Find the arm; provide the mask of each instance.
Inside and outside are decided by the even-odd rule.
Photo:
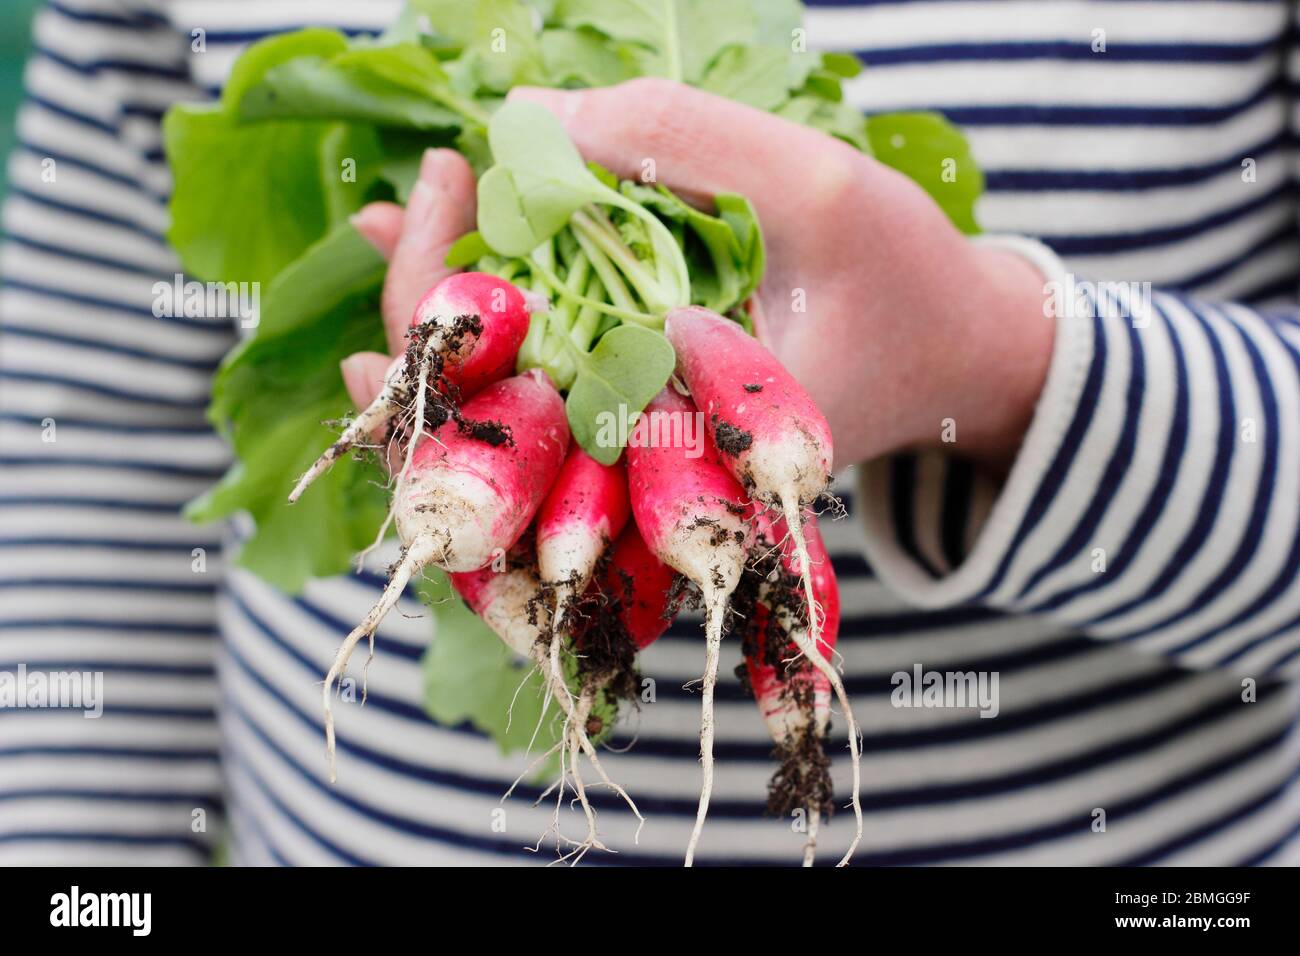
[[[839,466],[867,461],[859,510],[867,523],[869,556],[878,573],[906,599],[929,608],[976,602],[1006,610],[1039,612],[1103,638],[1125,640],[1196,666],[1234,666],[1256,673],[1294,660],[1300,636],[1300,369],[1295,360],[1299,326],[1234,304],[1212,306],[1165,295],[1113,305],[1105,295],[1053,301],[1070,279],[1051,251],[1027,240],[964,240],[913,183],[845,146],[771,116],[660,81],[636,81],[610,90],[575,93],[523,91],[561,116],[587,157],[630,175],[652,157],[668,185],[704,198],[724,189],[745,193],[755,202],[769,243],[770,268],[760,299],[759,333],[813,393],[833,426]]]
[[[227,455],[203,418],[211,372],[231,341],[231,320],[154,314],[154,285],[179,271],[163,239],[167,202],[157,117],[171,98],[199,95],[183,81],[184,41],[123,2],[78,3],[77,15],[47,8],[38,15],[26,82],[30,99],[18,118],[19,146],[10,160],[0,317],[0,675],[88,674],[79,707],[0,709],[0,859],[7,863],[205,863],[221,833],[215,677],[215,594],[222,569],[218,534],[185,522],[178,509],[220,475]]]
[[[954,445],[871,462],[860,478],[870,557],[879,572],[906,598],[929,608],[971,603],[1048,616],[1100,638],[1124,641],[1195,667],[1221,666],[1254,676],[1295,661],[1300,636],[1300,326],[1294,319],[1233,304],[1200,302],[1143,287],[1081,285],[1086,294],[1056,311],[1057,337],[1049,375],[1021,449],[1004,480],[960,462],[960,432]],[[1026,246],[1055,290],[1076,282],[1046,249]]]

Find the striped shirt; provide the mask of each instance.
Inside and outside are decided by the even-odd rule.
[[[869,66],[847,93],[866,112],[938,108],[965,128],[989,184],[979,215],[987,231],[1040,238],[1020,246],[1061,289],[1098,279],[1064,310],[1045,391],[1011,474],[997,480],[949,454],[894,456],[839,480],[852,518],[823,525],[844,592],[840,648],[864,743],[865,863],[1236,864],[1300,863],[1300,687],[1300,263],[1293,138],[1300,67],[1294,4],[1280,0],[917,0],[814,3],[806,18],[812,45],[856,52]],[[366,707],[339,706],[339,784],[326,780],[318,691],[339,641],[378,596],[386,554],[363,576],[315,581],[293,598],[222,562],[242,530],[192,527],[177,510],[220,476],[229,456],[202,418],[212,372],[235,332],[219,320],[153,317],[151,286],[178,268],[164,241],[168,184],[158,122],[168,104],[215,94],[239,49],[259,36],[309,23],[375,32],[396,13],[396,3],[316,0],[55,0],[38,15],[5,208],[0,313],[0,670],[102,672],[103,717],[62,709],[0,709],[0,863],[202,863],[223,839],[239,864],[514,864],[548,859],[525,852],[550,822],[530,785],[493,813],[524,764],[469,726],[437,726],[423,712],[421,660],[432,626],[412,597],[380,628]],[[598,862],[679,863],[698,793],[698,696],[681,688],[703,669],[699,623],[684,619],[642,657],[658,699],[628,717],[604,762],[650,817],[639,841],[614,796],[595,793],[604,839],[622,852]],[[803,836],[762,814],[772,746],[754,706],[730,675],[738,650],[726,646],[718,695],[717,779],[701,862],[797,863]],[[997,674],[997,717],[972,707],[898,707],[897,672]],[[826,858],[848,842],[852,815],[842,812],[822,831]],[[848,762],[838,737],[833,752],[838,793],[847,796]]]

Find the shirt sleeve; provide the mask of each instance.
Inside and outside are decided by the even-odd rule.
[[[203,420],[211,373],[232,339],[228,319],[188,317],[159,298],[156,283],[171,284],[179,268],[165,244],[167,179],[159,120],[170,102],[200,97],[186,79],[187,38],[172,33],[158,13],[131,0],[79,0],[48,5],[37,14],[4,209],[3,284],[0,288],[0,863],[167,864],[207,862],[220,833],[221,789],[217,755],[214,602],[222,562],[216,534],[184,521],[179,509],[223,472],[227,454]]]
[[[1036,614],[1101,639],[1125,642],[1196,668],[1229,668],[1245,676],[1298,667],[1300,644],[1300,308],[1260,310],[1229,302],[1209,302],[1153,290],[1145,283],[1092,283],[1069,274],[1051,250],[1029,240],[993,237],[1036,263],[1056,303],[1056,339],[1048,379],[1020,451],[1005,479],[982,473],[960,458],[961,421],[948,423],[953,451],[889,457],[862,468],[860,508],[868,531],[868,558],[880,576],[908,601],[930,609],[977,604],[999,611]]]

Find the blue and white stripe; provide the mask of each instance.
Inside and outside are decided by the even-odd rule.
[[[1050,273],[1156,284],[1149,322],[1136,327],[1103,307],[1062,320],[1049,383],[1020,457],[1004,480],[953,457],[900,455],[839,483],[857,520],[824,526],[845,596],[841,651],[865,742],[866,863],[1219,864],[1300,862],[1300,690],[1300,324],[1293,136],[1300,69],[1292,5],[1281,0],[1108,2],[1007,0],[815,3],[806,18],[814,46],[856,51],[870,66],[849,93],[865,111],[938,108],[965,126],[988,182],[980,220],[989,231],[1037,236],[1060,255],[1028,251]],[[499,797],[523,767],[471,727],[438,727],[423,714],[421,660],[432,626],[412,598],[381,627],[366,708],[340,707],[340,783],[325,783],[318,685],[340,639],[376,598],[384,555],[365,576],[315,582],[293,599],[222,562],[241,530],[192,527],[178,513],[228,462],[201,415],[212,371],[235,334],[216,322],[154,318],[150,286],[177,271],[164,240],[168,183],[157,120],[170,102],[214,94],[242,45],[267,33],[318,22],[358,32],[382,28],[398,4],[320,0],[55,0],[39,15],[3,221],[0,374],[0,667],[103,671],[107,706],[99,721],[60,711],[0,711],[0,862],[202,862],[225,828],[235,861],[249,864],[522,863],[551,815],[528,784],[506,806],[506,832],[492,828]],[[680,689],[702,666],[698,626],[683,620],[643,657],[658,699],[631,716],[606,764],[651,818],[638,845],[616,799],[596,792],[603,830],[622,863],[678,863],[695,810],[698,698]],[[736,649],[727,647],[718,707],[718,778],[703,861],[794,863],[801,840],[784,822],[761,819],[771,744],[731,674]],[[998,671],[1001,714],[891,707],[891,674],[920,662],[926,669]],[[824,833],[828,848],[848,840],[844,813]],[[191,31],[202,28],[207,52],[190,53]],[[1255,682],[1257,702],[1242,703],[1242,678]],[[206,573],[192,571],[193,548],[206,550]],[[194,811],[208,811],[213,825],[195,833]],[[45,158],[58,164],[55,184],[40,177]],[[47,418],[57,421],[57,442],[40,440]],[[843,793],[848,761],[836,753],[836,777]],[[1105,549],[1107,571],[1093,573],[1094,549]],[[1107,811],[1106,832],[1092,830],[1095,808]]]

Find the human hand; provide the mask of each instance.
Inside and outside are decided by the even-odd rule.
[[[382,295],[381,308],[390,354],[359,352],[343,360],[340,371],[355,407],[365,409],[378,395],[393,357],[405,351],[405,338],[416,305],[425,292],[454,271],[443,264],[453,242],[476,227],[476,185],[472,169],[462,156],[449,149],[430,149],[422,159],[419,176],[405,208],[393,203],[372,203],[359,210],[352,219],[354,227],[390,262]]]
[[[754,314],[759,336],[815,398],[830,422],[841,467],[901,449],[939,445],[945,419],[955,420],[959,452],[1001,468],[1012,458],[1027,427],[1046,376],[1055,332],[1042,310],[1044,280],[1031,265],[1013,253],[971,243],[955,229],[928,195],[908,178],[833,138],[773,115],[666,80],[638,79],[613,87],[579,91],[518,88],[509,97],[539,103],[559,117],[583,155],[625,178],[637,179],[652,160],[657,180],[693,202],[706,203],[720,191],[748,196],[758,212],[767,245],[768,267]]]

